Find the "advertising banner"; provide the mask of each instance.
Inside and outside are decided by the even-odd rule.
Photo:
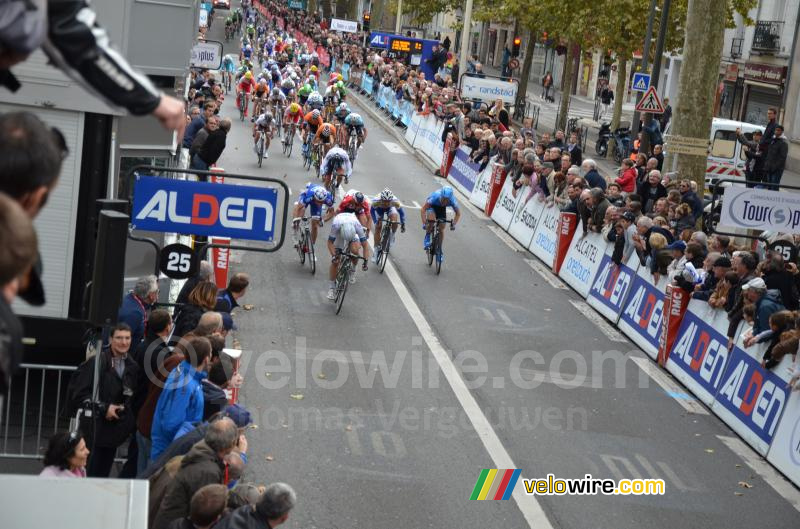
[[[485,211],[492,183],[492,170],[489,164],[483,171],[479,173],[472,194],[470,198],[470,202],[482,211]]]
[[[520,197],[520,201],[510,225],[508,229],[509,234],[522,245],[526,248],[530,246],[538,221],[544,213],[544,211],[548,206],[544,200],[540,201],[538,196],[529,196],[530,188],[526,186],[518,191]]]
[[[463,145],[457,149],[448,173],[448,180],[457,188],[467,195],[471,195],[475,187],[479,174],[478,172],[479,164],[472,163],[469,158],[470,148]]]
[[[213,247],[211,250],[212,263],[214,271],[215,282],[218,289],[225,289],[228,285],[229,261],[229,256],[230,252],[229,248],[223,247]],[[212,239],[213,243],[228,246],[230,245],[230,239],[217,237]]]
[[[668,281],[662,276],[657,284],[653,282],[652,275],[646,267],[639,267],[618,323],[619,329],[653,359],[657,358],[659,339],[663,328],[662,323],[665,292],[665,288]],[[634,255],[633,259],[638,261]]]
[[[452,161],[455,153],[453,148],[455,141],[452,134],[448,132],[446,140],[444,143],[444,150],[441,162],[439,166],[440,172],[440,177],[447,178]]]
[[[669,353],[666,369],[702,402],[710,407],[721,383],[729,355],[727,345],[726,331],[728,326],[727,315],[724,310],[711,308],[706,301],[691,300],[679,328],[674,345]]]
[[[736,345],[731,353],[711,410],[761,455],[765,456],[774,438],[781,415],[789,399],[789,391],[787,387],[788,374],[786,368],[791,362],[791,358],[785,358],[782,364],[771,370],[763,369],[760,364],[766,344],[744,349],[740,331]]]
[[[137,175],[134,187],[133,207],[131,225],[138,230],[223,237],[251,240],[272,241],[276,232],[280,227],[275,215],[278,197],[275,189],[239,185],[219,184]]]
[[[520,200],[520,192],[517,197],[513,196],[513,183],[511,178],[506,178],[491,214],[492,220],[503,229],[507,231],[516,210],[517,204]]]
[[[800,486],[800,391],[792,391],[780,421],[776,430],[766,459],[797,486]],[[775,369],[779,374],[786,371],[787,375],[792,362],[787,358]]]
[[[664,317],[661,322],[663,326],[659,341],[658,362],[661,366],[665,366],[670,351],[671,351],[685,313],[688,307],[692,294],[674,285],[670,284],[666,286],[666,293],[664,309]]]
[[[389,38],[394,35],[390,33],[371,32],[370,36],[369,45],[370,48],[376,48],[387,49],[389,45]]]
[[[600,233],[589,233],[584,236],[580,233],[576,233],[572,238],[564,261],[558,273],[560,277],[583,297],[587,297],[604,255],[608,244]]]
[[[473,99],[485,101],[494,101],[501,98],[506,104],[513,104],[516,100],[518,85],[516,80],[510,82],[488,77],[484,78],[474,77],[466,74],[461,77],[461,99]]]
[[[219,70],[222,64],[223,52],[223,43],[216,41],[195,42],[191,52],[190,66],[193,67],[215,70]]]
[[[555,257],[558,238],[557,231],[560,213],[560,209],[555,206],[544,208],[543,213],[540,217],[535,231],[529,247],[530,251],[545,263],[548,267],[552,267]]]
[[[609,244],[607,249],[602,258],[587,298],[587,303],[613,323],[617,323],[626,301],[638,267],[638,261],[636,262],[637,268],[630,268],[626,265],[617,266],[612,262],[613,244]]]
[[[358,30],[358,23],[355,21],[344,20],[335,18],[331,18],[330,29],[334,31],[339,31],[352,33],[356,33]]]
[[[410,123],[407,127],[405,134],[405,138],[408,143],[413,147],[415,146],[417,136],[420,129],[422,120],[423,118],[418,114],[415,111],[411,117]]]
[[[493,210],[497,203],[506,179],[506,173],[503,166],[492,162],[488,165],[491,167],[491,176],[489,182],[489,188],[486,203],[484,209],[485,213],[489,216],[492,217]]]
[[[577,214],[561,212],[556,230],[557,235],[556,252],[554,260],[552,265],[554,273],[558,274],[564,261],[573,237],[576,231],[577,225]]]
[[[427,117],[432,121],[431,125],[433,132],[431,136],[431,144],[429,149],[426,153],[431,160],[438,166],[441,166],[444,149],[444,143],[441,139],[444,123],[437,119],[432,114]]]
[[[790,192],[786,190],[776,191],[735,186],[730,186],[725,189],[723,197],[720,226],[747,229],[765,230],[786,233],[800,233],[800,193]]]

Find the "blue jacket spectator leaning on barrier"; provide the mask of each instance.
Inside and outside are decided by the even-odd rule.
[[[153,304],[157,303],[159,291],[158,282],[155,275],[150,275],[139,278],[136,283],[135,288],[124,297],[118,313],[118,321],[125,323],[132,329],[131,350],[135,350],[145,335],[147,329],[148,317],[148,312]]]

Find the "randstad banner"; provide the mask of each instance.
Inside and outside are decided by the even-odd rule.
[[[138,230],[199,235],[237,239],[272,241],[275,233],[281,227],[276,225],[276,215],[278,194],[275,189],[204,182],[197,182],[148,176],[136,176],[131,226]]]
[[[732,186],[726,188],[723,196],[721,217],[719,224],[728,227],[748,229],[766,230],[787,233],[800,233],[800,193],[754,189]]]
[[[501,99],[506,103],[515,103],[519,83],[515,80],[510,82],[491,77],[481,78],[464,74],[461,78],[461,99],[475,99],[485,101]]]

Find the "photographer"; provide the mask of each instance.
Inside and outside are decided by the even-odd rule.
[[[98,401],[94,407],[94,413],[88,418],[84,411],[84,421],[81,430],[85,432],[93,432],[92,440],[89,444],[91,452],[86,473],[90,477],[109,477],[117,449],[120,445],[129,440],[135,429],[135,417],[129,407],[138,384],[139,366],[128,354],[131,343],[131,329],[127,324],[119,323],[113,328],[109,347],[103,349],[100,354],[92,357],[79,366],[70,380],[68,391],[70,406],[68,412],[71,417],[80,408],[86,409],[86,402],[91,400],[96,358],[101,358],[98,373]]]

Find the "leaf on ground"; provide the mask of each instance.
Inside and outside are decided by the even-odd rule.
[[[353,430],[352,425],[347,425],[345,428],[345,430],[349,432]]]
[[[317,374],[317,376],[318,379],[323,379],[323,380],[327,378],[327,377],[324,373],[321,373]]]
[[[274,457],[271,455],[267,455],[265,458],[266,461],[270,462],[274,461]]]
[[[705,449],[705,452],[711,454],[715,452],[714,449]]]
[[[248,311],[252,310],[254,307],[254,305],[250,304],[246,304],[242,306],[243,310]]]
[[[304,399],[304,396],[305,395],[297,393],[299,394],[291,394],[290,397],[291,398],[295,400],[300,400]]]
[[[738,484],[740,487],[748,489],[753,488],[750,484],[744,481],[739,481]]]
[[[734,492],[734,495],[737,496],[742,496],[745,495],[741,492]]]
[[[270,372],[266,372],[268,373],[265,373],[265,375],[267,378],[271,377],[271,373]]]
[[[742,465],[740,464],[736,464],[735,467],[738,468],[742,468]]]

